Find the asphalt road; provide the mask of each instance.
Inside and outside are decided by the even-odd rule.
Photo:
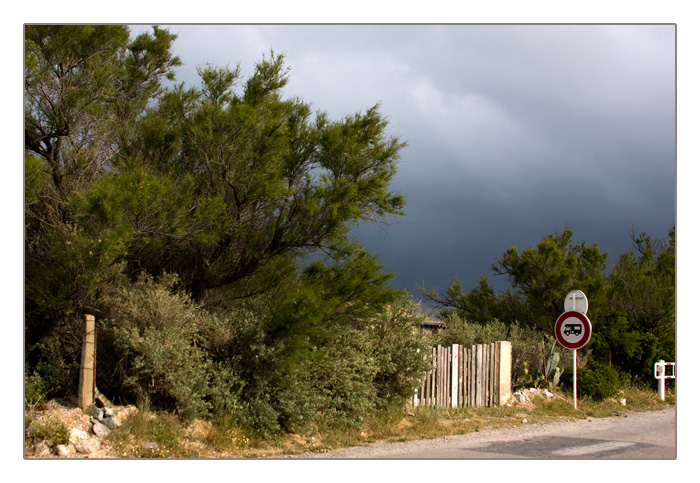
[[[315,459],[319,458],[342,459],[557,459],[565,460],[616,459],[670,460],[677,458],[676,443],[676,412],[674,407],[660,411],[629,413],[617,417],[603,418],[593,418],[571,422],[560,422],[535,425],[526,423],[517,428],[489,430],[463,435],[426,440],[351,448],[322,453],[312,453],[294,456],[293,458]]]

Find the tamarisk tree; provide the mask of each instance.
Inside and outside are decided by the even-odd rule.
[[[121,295],[140,288],[139,283],[171,274],[167,287],[225,321],[222,333],[240,334],[230,314],[249,301],[257,310],[260,347],[283,348],[280,357],[287,361],[306,360],[308,350],[325,347],[334,354],[333,344],[344,338],[362,339],[360,319],[374,318],[396,295],[376,260],[347,235],[352,225],[362,222],[384,224],[403,212],[404,198],[389,187],[404,143],[385,132],[388,124],[377,105],[335,121],[298,98],[284,98],[283,91],[290,78],[283,56],[272,52],[262,57],[247,78],[240,68],[198,67],[200,85],[175,84],[175,70],[181,61],[170,52],[176,37],[160,27],[131,39],[127,26],[39,26],[25,27],[25,339],[28,366],[35,367],[56,386],[68,391],[81,349],[76,328],[84,311],[114,318],[115,332],[124,324]],[[270,377],[250,367],[238,371],[249,389],[248,400],[269,396]],[[226,367],[226,351],[213,342],[205,349],[202,335],[194,354],[207,354],[211,362]],[[301,364],[277,364],[293,372]],[[129,361],[125,352],[112,354],[119,360]],[[115,335],[112,350],[121,347]],[[289,380],[285,371],[275,380]]]

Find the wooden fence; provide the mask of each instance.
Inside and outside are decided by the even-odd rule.
[[[427,371],[423,384],[415,391],[412,406],[453,407],[482,406],[497,406],[505,403],[511,397],[511,342],[500,341],[493,343],[468,346],[454,345],[446,347],[438,346],[433,348],[432,354],[426,357],[432,357],[432,369]]]

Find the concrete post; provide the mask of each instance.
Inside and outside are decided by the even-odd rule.
[[[511,370],[512,348],[511,342],[505,341],[497,341],[495,344],[496,359],[495,364],[495,381],[494,385],[495,399],[495,405],[505,405],[512,395],[511,386]]]
[[[83,336],[82,352],[79,379],[78,405],[84,409],[94,403],[95,391],[95,319],[93,315],[85,315],[85,330]]]

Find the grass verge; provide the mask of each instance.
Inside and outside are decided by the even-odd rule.
[[[597,401],[587,398],[579,398],[575,410],[571,394],[559,394],[549,397],[540,392],[530,394],[529,401],[498,407],[441,409],[424,407],[408,411],[398,408],[386,411],[379,411],[366,419],[363,429],[343,428],[306,434],[284,434],[272,439],[264,440],[248,435],[229,418],[207,421],[184,422],[171,413],[154,413],[144,406],[120,428],[110,435],[112,444],[123,458],[263,458],[310,452],[323,452],[350,446],[360,446],[383,442],[396,442],[435,438],[486,430],[577,419],[619,416],[627,412],[658,410],[675,406],[675,392],[667,391],[665,401],[661,401],[655,391],[628,388],[613,398]]]

